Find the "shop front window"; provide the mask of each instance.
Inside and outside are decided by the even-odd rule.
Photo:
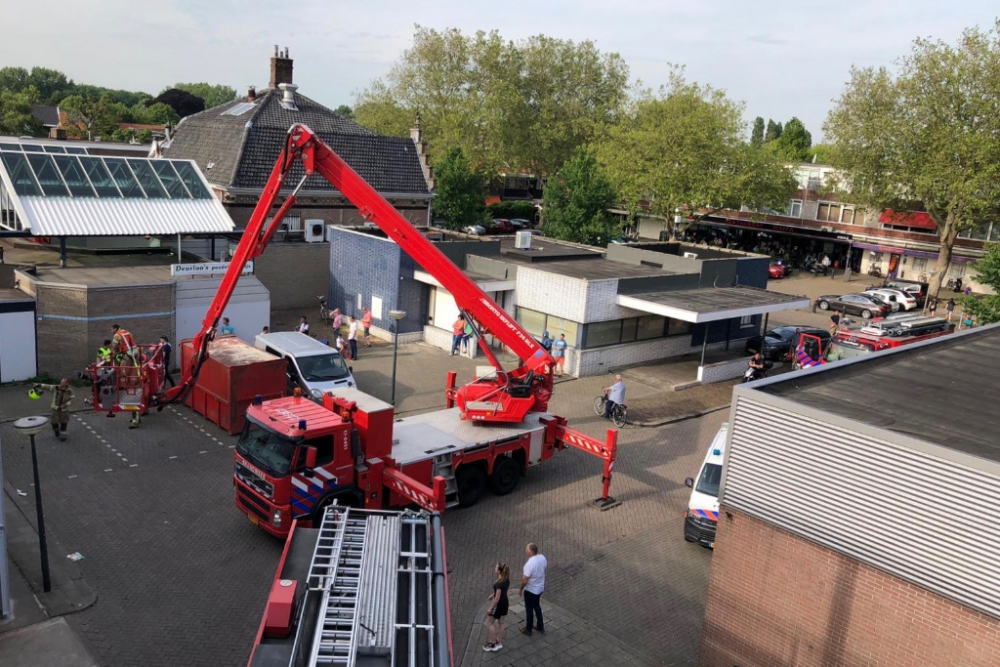
[[[528,332],[535,336],[541,337],[546,329],[546,315],[540,312],[524,308],[518,307],[516,313],[516,319]],[[550,331],[550,334],[553,338],[558,337]]]

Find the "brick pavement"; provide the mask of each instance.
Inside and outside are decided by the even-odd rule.
[[[181,407],[145,418],[142,429],[129,432],[125,419],[86,413],[74,414],[69,442],[60,443],[42,435],[38,440],[48,527],[68,551],[82,552],[81,571],[99,596],[96,606],[68,618],[105,666],[230,665],[245,663],[282,545],[254,527],[232,505],[231,467],[233,439]],[[694,664],[711,552],[683,541],[682,518],[688,494],[682,480],[694,473],[724,414],[716,414],[666,427],[623,430],[611,492],[625,504],[602,514],[586,505],[600,493],[601,460],[571,449],[527,473],[511,496],[486,496],[476,507],[449,512],[443,521],[447,532],[452,613],[456,628],[475,616],[489,589],[491,564],[502,558],[519,570],[526,542],[537,541],[551,562],[548,600],[633,647],[633,653],[654,664]],[[432,408],[443,404],[443,368],[458,368],[466,379],[475,363],[415,344],[400,349],[400,408],[405,412]],[[602,436],[610,424],[593,413],[592,402],[607,377],[560,381],[551,407],[579,430]],[[30,488],[30,452],[3,424],[5,474],[12,485]],[[391,350],[380,350],[357,361],[358,378],[377,395],[387,391]],[[469,634],[455,633],[456,656],[465,652]],[[636,399],[655,393],[656,388],[635,386]],[[17,498],[30,517],[33,497]]]
[[[546,634],[535,632],[529,638],[519,632],[518,627],[524,624],[524,604],[519,602],[511,604],[506,622],[510,624],[506,630],[502,650],[487,652],[481,649],[488,641],[488,630],[482,621],[486,613],[486,606],[482,607],[477,621],[472,624],[468,649],[463,656],[456,657],[455,662],[463,667],[505,667],[509,665],[539,664],[554,667],[569,665],[614,665],[624,667],[648,667],[655,664],[633,654],[630,647],[612,636],[593,623],[557,605],[548,602],[543,595],[543,613],[545,620]]]

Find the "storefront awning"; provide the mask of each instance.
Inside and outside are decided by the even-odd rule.
[[[928,213],[924,212],[897,212],[890,209],[886,209],[879,218],[879,223],[891,226],[906,227],[923,229],[936,230],[937,226]]]
[[[619,294],[616,299],[619,306],[692,323],[701,323],[809,307],[812,302],[807,297],[790,295],[744,286],[722,288],[704,288],[664,292],[636,294]]]

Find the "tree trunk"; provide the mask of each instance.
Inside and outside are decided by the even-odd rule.
[[[950,267],[953,251],[953,247],[960,230],[960,223],[953,211],[949,211],[943,225],[939,229],[939,235],[940,249],[934,272],[930,279],[928,293],[937,299],[941,286],[944,281]]]

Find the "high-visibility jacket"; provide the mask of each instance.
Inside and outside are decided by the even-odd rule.
[[[112,351],[110,347],[101,346],[98,351],[98,360],[101,362],[110,363],[112,356]]]
[[[121,328],[115,333],[111,347],[120,352],[131,353],[136,347],[134,339],[131,333],[127,330]]]

